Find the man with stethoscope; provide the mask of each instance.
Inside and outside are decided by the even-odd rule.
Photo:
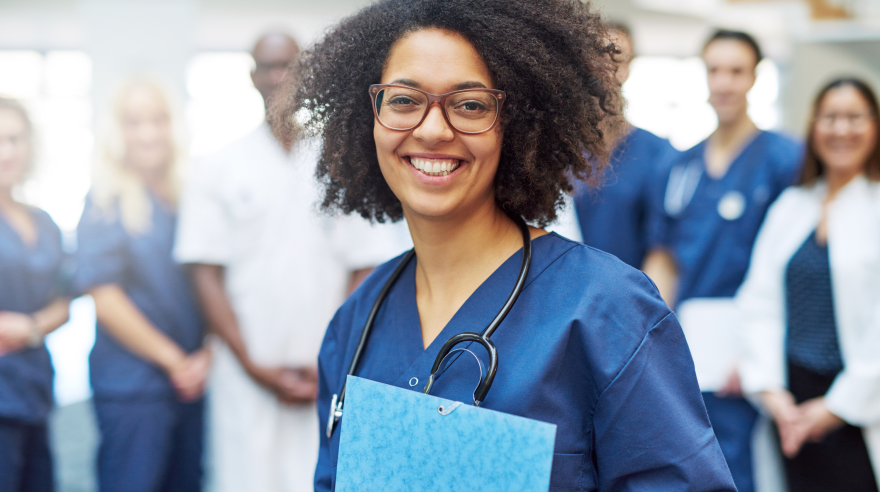
[[[656,283],[667,302],[674,307],[687,336],[710,419],[737,486],[741,492],[754,491],[750,437],[758,413],[742,396],[736,371],[738,322],[732,299],[748,268],[753,243],[768,208],[785,187],[793,183],[802,155],[801,145],[789,138],[773,132],[759,130],[747,114],[747,94],[755,83],[757,63],[762,59],[760,48],[752,37],[742,32],[719,30],[704,45],[702,56],[706,65],[711,104],[717,113],[718,127],[709,138],[684,153],[658,177],[650,235],[651,250],[645,261],[644,269]]]

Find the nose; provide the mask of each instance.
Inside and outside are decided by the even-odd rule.
[[[454,139],[454,130],[450,127],[443,114],[443,111],[439,104],[435,103],[428,109],[428,113],[422,123],[413,132],[413,136],[429,145],[432,145],[444,141],[449,141]]]

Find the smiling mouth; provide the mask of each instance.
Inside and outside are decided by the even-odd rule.
[[[437,177],[442,176],[446,176],[454,172],[461,165],[461,161],[456,159],[431,159],[412,157],[408,158],[410,164],[424,174]]]

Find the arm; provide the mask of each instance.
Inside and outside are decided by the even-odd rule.
[[[206,352],[201,351],[189,356],[172,340],[150,323],[120,287],[114,284],[105,284],[93,288],[88,292],[94,299],[97,318],[107,332],[122,345],[135,354],[163,369],[168,375],[182,399],[187,401],[196,399],[202,395],[207,371]]]
[[[316,369],[309,367],[294,368],[278,367],[264,367],[254,363],[250,357],[239,327],[237,318],[224,288],[224,267],[219,265],[199,264],[191,264],[191,272],[199,300],[212,331],[224,341],[233,353],[243,368],[252,379],[277,395],[280,400],[287,403],[306,403],[314,400],[317,395],[317,374]]]
[[[33,313],[23,313],[4,311],[0,311],[0,355],[6,353],[24,349],[34,340],[41,340],[69,320],[69,306],[70,300],[66,298],[58,298],[42,309]]]
[[[647,256],[644,262],[642,269],[651,279],[654,282],[667,305],[671,307],[675,305],[678,280],[678,270],[674,260],[669,252],[664,249],[653,249]]]

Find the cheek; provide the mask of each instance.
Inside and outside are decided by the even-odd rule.
[[[376,122],[374,125],[374,138],[378,160],[384,174],[393,163],[397,160],[396,151],[411,132],[397,132],[389,130],[383,127]]]

